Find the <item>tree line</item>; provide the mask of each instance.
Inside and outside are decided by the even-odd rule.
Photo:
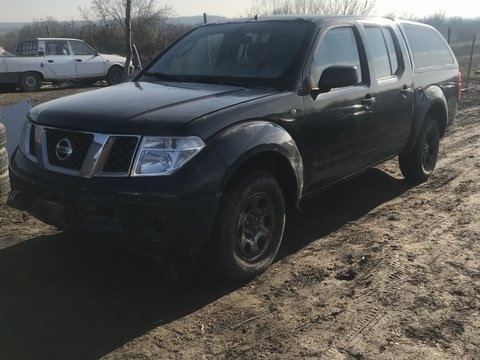
[[[81,39],[91,44],[100,52],[126,55],[126,26],[125,21],[127,0],[92,0],[88,8],[79,9],[81,20],[71,21],[58,21],[53,18],[34,21],[17,31],[11,32],[0,38],[0,45],[14,53],[16,42],[41,37],[64,37]],[[182,24],[175,21],[173,8],[166,6],[160,7],[156,0],[132,0],[131,16],[132,39],[144,64],[148,62],[163,49],[195,25]],[[375,12],[375,0],[253,0],[250,7],[244,10],[244,17],[250,17],[276,14],[357,15],[369,16]],[[434,26],[446,37],[450,28],[453,42],[470,42],[474,31],[480,31],[480,19],[449,18],[445,13],[438,12],[424,18],[416,18],[405,13],[396,17],[424,22]],[[390,17],[396,14],[385,14]]]

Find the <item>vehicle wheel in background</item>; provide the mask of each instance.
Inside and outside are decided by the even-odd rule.
[[[108,85],[115,85],[121,83],[123,80],[124,73],[123,68],[122,68],[118,66],[113,66],[108,72],[106,79]]]
[[[425,121],[415,144],[410,153],[406,154],[400,154],[399,159],[400,170],[406,179],[412,182],[423,182],[427,180],[434,170],[438,156],[440,132],[437,124],[432,117],[427,117]]]
[[[265,271],[268,266],[273,262],[282,241],[285,223],[285,205],[283,193],[276,179],[269,173],[258,170],[254,170],[239,176],[226,190],[220,205],[212,238],[199,253],[199,259],[213,275],[229,280],[244,282],[251,279]]]
[[[40,90],[42,82],[39,74],[35,72],[27,72],[23,74],[22,74],[20,78],[19,85],[20,90],[27,92],[35,92]]]

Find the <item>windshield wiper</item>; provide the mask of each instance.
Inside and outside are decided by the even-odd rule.
[[[178,76],[166,74],[167,73],[155,72],[147,72],[143,75],[155,77],[160,80],[175,81],[182,81],[182,78]]]
[[[192,82],[199,83],[217,84],[222,85],[228,85],[240,87],[245,87],[245,81],[227,78],[212,76],[193,76],[187,80]]]

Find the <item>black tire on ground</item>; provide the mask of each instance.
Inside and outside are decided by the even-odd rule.
[[[22,74],[20,78],[19,85],[20,90],[27,92],[35,92],[40,90],[42,82],[40,74],[35,72],[27,72],[23,74]]]
[[[1,148],[5,147],[6,143],[6,131],[4,126],[1,122],[0,124],[0,148]]]
[[[199,252],[199,260],[213,275],[231,281],[243,282],[251,279],[265,271],[268,266],[273,262],[282,241],[285,223],[285,203],[283,193],[276,179],[269,173],[258,170],[253,170],[239,176],[224,192],[218,212],[212,238]]]
[[[5,204],[8,198],[10,190],[10,186],[9,177],[8,171],[4,172],[5,173],[0,174],[0,206]]]
[[[7,171],[8,167],[8,156],[7,149],[5,148],[1,148],[0,146],[0,174],[2,174]]]
[[[108,72],[106,79],[106,80],[109,86],[118,84],[122,82],[124,77],[124,69],[118,66],[112,66]]]
[[[427,117],[425,121],[415,144],[410,153],[406,154],[400,154],[399,159],[400,168],[402,173],[407,180],[414,183],[423,182],[427,180],[432,173],[435,167],[438,155],[440,136],[440,132],[437,124],[432,117]]]

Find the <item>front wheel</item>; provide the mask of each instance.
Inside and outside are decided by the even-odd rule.
[[[425,121],[415,144],[410,153],[406,154],[400,154],[399,159],[400,170],[406,179],[412,182],[425,182],[433,172],[436,164],[439,150],[440,132],[437,124],[432,117],[428,117]]]
[[[120,83],[123,81],[124,73],[123,69],[118,66],[115,66],[109,69],[106,79],[107,82],[109,86],[115,85]]]
[[[282,241],[285,223],[285,205],[283,193],[276,179],[269,173],[258,170],[254,170],[240,176],[228,187],[223,196],[217,217],[213,237],[201,252],[201,259],[215,275],[231,280],[243,282],[251,279],[265,271],[268,266],[273,262]]]

